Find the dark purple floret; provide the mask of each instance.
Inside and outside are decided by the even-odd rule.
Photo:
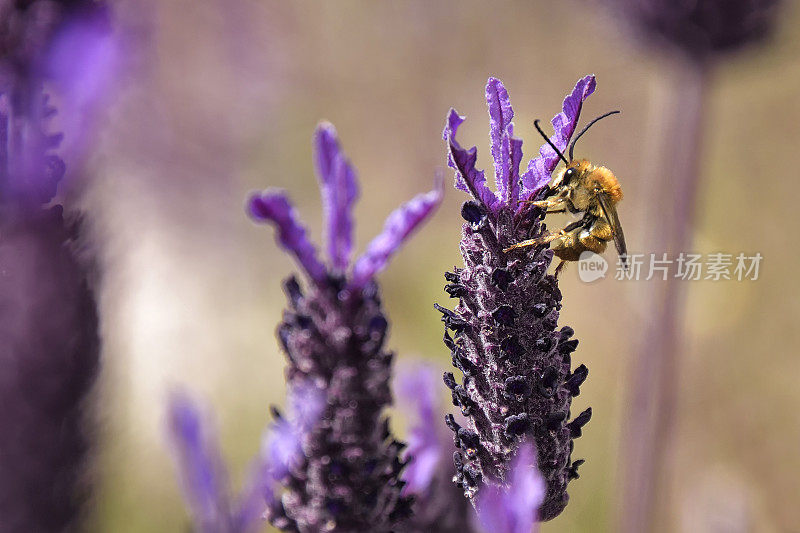
[[[282,247],[293,254],[311,282],[304,292],[294,276],[284,283],[288,306],[277,333],[287,357],[286,379],[291,388],[297,383],[311,383],[324,391],[325,408],[317,423],[301,438],[302,459],[289,467],[283,480],[284,494],[267,513],[273,525],[281,529],[305,532],[338,531],[392,531],[410,512],[412,499],[403,493],[404,482],[400,476],[406,464],[400,455],[405,445],[392,436],[383,410],[391,404],[390,380],[393,354],[383,348],[389,323],[382,310],[375,274],[384,268],[389,258],[442,201],[440,188],[412,199],[389,216],[382,231],[355,262],[351,264],[352,238],[351,207],[358,194],[355,172],[341,150],[332,125],[322,123],[315,134],[315,158],[326,213],[329,263],[320,261],[285,194],[271,190],[251,196],[249,210],[254,219],[275,224]]]
[[[454,403],[468,420],[468,427],[463,427],[449,414],[446,421],[460,450],[455,454],[456,480],[470,499],[481,491],[483,483],[509,485],[509,467],[522,441],[534,442],[546,490],[538,518],[546,521],[558,515],[568,503],[567,485],[579,463],[571,461],[573,442],[590,416],[590,410],[569,421],[571,402],[588,372],[583,364],[571,372],[571,354],[577,346],[571,327],[557,328],[562,297],[555,277],[546,273],[553,255],[545,246],[531,247],[504,253],[506,247],[544,233],[543,213],[524,202],[541,194],[560,158],[546,143],[521,175],[522,142],[513,136],[513,113],[506,90],[498,79],[490,78],[486,90],[491,126],[490,135],[497,193],[488,188],[483,172],[475,169],[476,147],[465,151],[456,140],[457,129],[464,119],[451,109],[444,132],[449,154],[449,164],[455,171],[455,187],[474,196],[462,206],[463,225],[460,249],[465,265],[445,274],[447,292],[460,301],[453,311],[437,305],[445,325],[445,343],[451,351],[454,365],[464,374],[460,385],[451,373],[444,374],[444,382],[451,391]],[[563,151],[575,130],[583,101],[595,90],[595,78],[589,75],[579,81],[552,122],[555,129],[552,142]]]

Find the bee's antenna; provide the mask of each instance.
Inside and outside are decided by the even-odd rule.
[[[549,138],[543,131],[539,125],[540,119],[534,120],[534,125],[537,130],[542,136],[552,149],[553,148],[560,158],[564,161],[566,165],[569,165],[569,162],[560,150],[553,144]]]
[[[593,124],[602,119],[611,115],[620,113],[620,110],[614,110],[597,117],[588,123],[572,141],[569,147],[569,153],[571,161],[574,158],[573,153],[575,145],[577,141]]]

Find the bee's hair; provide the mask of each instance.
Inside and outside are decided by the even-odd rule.
[[[575,145],[579,138],[595,123],[602,119],[611,115],[620,113],[620,110],[614,110],[606,113],[597,117],[589,122],[578,134],[572,141],[569,147],[569,154],[570,160],[574,160],[574,156],[573,154]],[[566,161],[563,156],[563,155],[559,153],[564,160]]]

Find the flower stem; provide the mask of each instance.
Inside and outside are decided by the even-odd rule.
[[[626,419],[623,463],[626,467],[620,524],[622,533],[638,533],[655,529],[658,510],[657,495],[665,486],[671,438],[675,423],[685,292],[682,280],[669,276],[667,281],[652,285],[650,292],[651,303],[643,329],[644,336],[632,364],[631,387],[628,397],[629,413]],[[649,218],[655,222],[650,239],[652,250],[665,251],[672,257],[681,252],[689,252],[696,210],[696,202],[700,181],[701,145],[709,70],[709,64],[683,60],[658,80],[668,88],[660,93],[665,97],[651,131],[659,137],[656,142],[657,157],[647,161],[646,177],[654,194],[648,207]]]

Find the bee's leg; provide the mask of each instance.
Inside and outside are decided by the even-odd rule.
[[[564,268],[566,266],[567,262],[566,260],[561,260],[557,266],[554,272],[554,277],[557,279],[561,272]]]
[[[526,200],[520,203],[527,203],[539,208],[543,209],[549,212],[562,212],[566,209],[561,206],[567,199],[564,197],[559,197],[555,199],[542,200],[538,201]],[[558,209],[562,211],[548,211],[552,209]]]
[[[578,237],[578,242],[587,250],[600,254],[604,252],[607,246],[608,241],[611,240],[610,229],[609,227],[608,234],[602,230],[595,232],[595,228],[594,226],[590,229],[581,231]]]
[[[562,231],[555,233],[546,234],[541,236],[537,238],[522,241],[502,250],[507,253],[508,252],[515,249],[531,246],[535,246],[543,244],[549,243],[563,236],[564,232]]]

